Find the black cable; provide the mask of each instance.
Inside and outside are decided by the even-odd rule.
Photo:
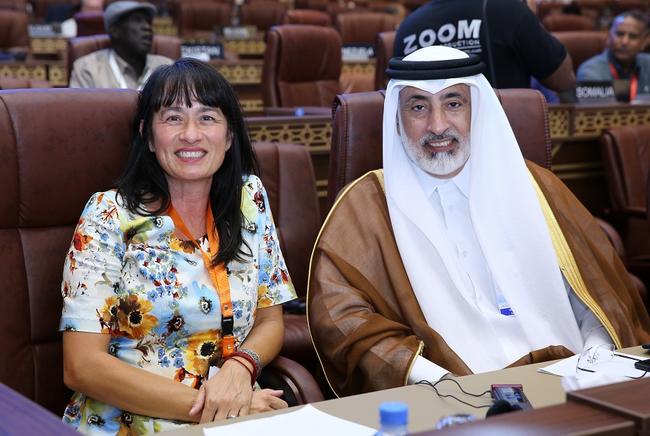
[[[442,394],[437,390],[437,385],[445,381],[450,381],[456,384],[462,393],[478,398],[491,393],[491,391],[487,390],[480,394],[471,393],[464,390],[463,388],[457,380],[449,378],[442,378],[436,382],[432,383],[427,380],[421,380],[415,383],[416,384],[425,385],[431,387],[439,397],[443,398],[447,398],[447,397],[455,399],[457,401],[476,409],[485,408],[489,408],[493,404],[483,405],[477,406],[463,400],[451,394]]]
[[[627,376],[628,378],[633,379],[639,379],[643,378],[647,375],[649,371],[645,371],[641,376]]]

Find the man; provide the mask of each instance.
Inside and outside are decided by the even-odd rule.
[[[420,48],[432,45],[444,45],[462,50],[469,54],[478,55],[487,67],[485,75],[494,88],[530,88],[532,76],[552,91],[562,92],[573,89],[575,82],[571,59],[563,45],[543,28],[538,19],[522,0],[431,0],[408,16],[398,28],[395,39],[394,56],[405,56]]]
[[[448,373],[463,375],[565,357],[606,342],[626,347],[650,340],[650,319],[620,260],[592,217],[552,173],[529,162],[525,162],[505,114],[491,86],[481,73],[481,61],[456,49],[432,45],[391,63],[383,113],[383,172],[370,172],[346,188],[335,203],[320,233],[312,256],[308,297],[308,319],[312,338],[330,384],[339,396],[399,386],[425,379],[433,382]]]
[[[74,63],[70,78],[70,88],[120,88],[141,89],[152,71],[160,65],[171,64],[172,60],[163,56],[149,54],[153,42],[152,21],[155,14],[155,7],[151,4],[132,1],[119,1],[110,4],[104,12],[104,25],[112,43],[110,48],[97,51],[77,59]]]
[[[577,71],[577,77],[579,81],[611,81],[621,79],[629,79],[630,85],[629,100],[634,100],[638,94],[650,94],[650,54],[641,53],[649,41],[649,28],[647,18],[641,12],[629,11],[623,13],[615,18],[609,32],[607,47],[602,53],[584,62]]]

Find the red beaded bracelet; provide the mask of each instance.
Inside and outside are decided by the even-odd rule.
[[[254,386],[256,378],[254,375],[253,370],[252,370],[244,363],[238,359],[233,359],[231,358],[235,356],[233,355],[231,355],[227,360],[232,360],[243,366],[249,373],[251,378],[251,385]]]
[[[235,351],[230,357],[230,358],[235,357],[239,357],[244,359],[250,363],[253,369],[252,373],[253,383],[256,381],[259,374],[260,369],[258,365],[252,357],[248,354],[244,352],[239,351]]]

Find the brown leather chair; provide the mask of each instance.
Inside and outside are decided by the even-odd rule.
[[[231,24],[232,16],[232,6],[228,3],[224,2],[204,1],[179,1],[176,7],[177,21],[181,38],[191,38],[209,40],[213,38],[216,26],[226,26]]]
[[[604,31],[567,31],[565,32],[552,32],[552,35],[556,37],[566,48],[572,59],[574,71],[577,71],[578,67],[585,61],[594,56],[599,54],[605,49],[607,42],[607,38],[608,32]]]
[[[18,11],[23,12],[25,12],[27,7],[27,0],[0,0],[0,9],[5,9]]]
[[[384,95],[382,90],[374,92],[338,95],[333,105],[333,122],[328,183],[328,205],[331,207],[339,191],[347,184],[369,171],[382,167],[382,141],[383,107]],[[496,91],[501,102],[525,157],[549,169],[551,161],[551,145],[548,124],[548,113],[545,99],[538,91],[527,89],[505,89]]]
[[[132,118],[138,93],[130,90],[93,89],[0,90],[0,150],[4,157],[0,162],[0,184],[4,187],[0,200],[0,270],[3,280],[0,295],[0,346],[5,357],[0,360],[0,381],[60,416],[71,394],[63,384],[61,334],[58,330],[62,301],[60,287],[63,263],[74,229],[85,203],[92,193],[110,188],[123,167],[129,149]],[[275,360],[265,370],[267,376],[281,384],[297,402],[323,399],[319,388],[309,373],[294,362],[285,358]],[[284,200],[271,198],[281,212]],[[278,169],[285,169],[283,162],[278,164]],[[283,237],[287,238],[288,231],[282,230]],[[279,183],[283,193],[286,185]]]
[[[0,10],[0,50],[20,47],[26,50],[29,46],[28,25],[28,17],[26,13],[13,10]]]
[[[590,31],[595,29],[595,20],[590,17],[572,14],[557,13],[545,16],[542,21],[543,25],[549,32],[564,31]]]
[[[79,12],[74,15],[74,18],[77,24],[77,37],[101,34],[105,33],[103,12]]]
[[[600,138],[604,166],[610,199],[612,206],[612,217],[623,239],[627,256],[627,265],[630,270],[641,278],[644,283],[650,283],[650,228],[646,220],[647,208],[647,187],[646,183],[650,174],[650,125],[611,128],[604,131]]]
[[[329,107],[340,90],[339,78],[341,73],[341,38],[335,30],[328,27],[304,25],[282,25],[272,27],[267,33],[267,37],[262,76],[262,93],[264,105],[270,107],[321,106]]]
[[[375,44],[375,57],[376,61],[375,66],[375,77],[374,81],[376,90],[385,89],[388,81],[386,76],[385,71],[388,66],[389,61],[393,56],[394,44],[396,31],[378,32]]]
[[[331,26],[331,20],[328,14],[320,10],[304,9],[295,9],[291,10],[287,10],[283,17],[282,24],[293,24],[314,25],[327,27]]]
[[[260,164],[261,177],[268,194],[281,248],[289,271],[298,296],[304,300],[306,294],[309,263],[311,253],[320,225],[320,216],[313,167],[309,151],[302,145],[267,143],[254,143],[255,150]],[[284,343],[281,354],[298,362],[313,373],[320,368],[310,338],[305,313],[297,314],[284,313],[285,327]]]
[[[68,71],[72,71],[72,67],[76,59],[101,49],[110,47],[110,37],[106,34],[98,34],[100,35],[79,36],[81,37],[71,38],[68,42]],[[174,60],[180,58],[180,50],[181,40],[177,37],[162,35],[154,35],[151,53],[168,57]]]
[[[283,22],[283,18],[287,9],[287,5],[276,1],[268,0],[258,0],[251,3],[246,3],[241,6],[240,13],[240,23],[243,25],[250,25],[254,26],[261,31],[265,32],[274,25],[278,25]]]
[[[397,17],[393,15],[385,13],[366,11],[368,12],[351,12],[338,14],[336,18],[336,27],[340,34],[343,45],[350,44],[374,44],[378,33],[382,32],[395,30],[399,22]]]
[[[38,21],[41,21],[45,19],[50,9],[63,6],[79,6],[82,0],[31,0],[33,13],[34,18]]]

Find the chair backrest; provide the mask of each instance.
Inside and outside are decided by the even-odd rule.
[[[302,145],[261,142],[253,144],[260,165],[261,178],[267,191],[282,251],[289,271],[299,297],[304,297],[306,293],[309,262],[312,248],[320,226],[320,217],[314,172],[310,154],[307,148]]]
[[[388,66],[389,61],[393,56],[394,44],[396,31],[389,31],[385,32],[380,32],[377,36],[375,44],[375,57],[376,61],[375,66],[375,90],[385,89],[387,84],[387,79],[385,71]]]
[[[29,46],[28,27],[28,16],[24,11],[8,10],[0,10],[0,49],[5,49],[13,47],[23,47],[27,48]]]
[[[551,14],[544,17],[542,21],[543,25],[549,32],[562,31],[587,31],[594,30],[595,24],[595,20],[590,17],[572,14],[567,14],[560,13],[556,14]]]
[[[624,228],[624,238],[627,256],[631,258],[644,254],[650,254],[650,230],[645,219],[643,218],[647,200],[647,187],[646,183],[650,175],[650,125],[640,125],[605,129],[600,138],[603,161],[613,213],[615,217],[619,219]]]
[[[68,42],[68,71],[72,71],[72,67],[75,60],[92,52],[110,47],[110,37],[106,34],[99,34],[72,38]],[[151,53],[168,57],[174,60],[180,58],[180,52],[181,41],[178,37],[162,35],[154,35]]]
[[[398,23],[398,18],[394,15],[386,13],[365,11],[367,12],[349,12],[336,15],[336,27],[340,34],[343,44],[375,44],[377,34],[381,32],[395,30]]]
[[[384,94],[382,90],[374,92],[338,95],[333,107],[333,121],[328,184],[328,205],[331,207],[339,191],[347,184],[369,171],[382,167],[382,131]],[[527,89],[505,89],[496,91],[525,158],[550,169],[551,159],[551,146],[546,102],[542,94],[535,90]]]
[[[568,31],[564,32],[554,32],[552,33],[566,48],[572,59],[574,71],[577,71],[578,67],[585,61],[594,56],[601,53],[605,49],[607,42],[607,38],[608,32],[604,31]]]
[[[262,76],[262,93],[264,105],[268,107],[323,106],[330,106],[340,90],[339,79],[342,67],[341,54],[341,40],[339,34],[332,28],[320,26],[302,25],[282,25],[272,27],[267,33],[267,37]]]
[[[0,345],[6,358],[0,359],[0,381],[60,416],[70,395],[63,383],[61,336],[58,329],[62,301],[60,288],[63,263],[74,229],[85,203],[93,192],[109,189],[121,170],[129,148],[131,127],[137,93],[128,90],[48,89],[0,91],[0,148],[4,157],[0,166],[0,183],[3,187],[3,194],[0,198],[0,271],[3,277],[0,307]]]
[[[176,6],[177,21],[181,37],[191,38],[212,35],[216,26],[225,26],[231,24],[232,14],[232,6],[226,2],[200,1],[179,1]]]
[[[240,15],[240,21],[242,25],[252,25],[257,27],[260,31],[265,32],[274,25],[282,24],[284,15],[287,10],[287,5],[276,1],[268,0],[258,0],[251,3],[246,3],[241,6]]]
[[[282,24],[293,24],[314,25],[330,27],[331,23],[331,20],[329,15],[323,11],[308,9],[293,9],[286,11],[283,17]]]
[[[44,20],[47,16],[49,12],[50,14],[58,8],[68,9],[69,10],[74,7],[80,4],[82,2],[79,0],[31,0],[34,18],[38,21]]]
[[[74,16],[77,26],[77,36],[85,36],[101,34],[105,33],[103,12],[77,12]]]

